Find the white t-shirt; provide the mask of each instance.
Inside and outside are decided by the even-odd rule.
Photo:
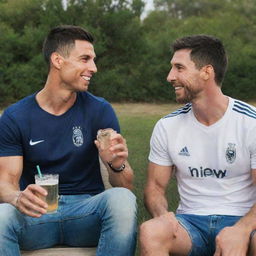
[[[166,116],[157,122],[152,135],[150,143],[151,148],[149,156],[150,161],[159,165],[166,166],[170,166],[175,165],[177,169],[176,175],[180,197],[180,202],[177,211],[179,213],[205,215],[214,215],[212,214],[243,216],[247,213],[256,201],[256,186],[252,184],[251,169],[256,169],[256,108],[240,101],[229,98],[229,105],[223,117],[211,126],[206,126],[197,121],[193,113],[193,109],[191,104],[187,104],[182,108]]]

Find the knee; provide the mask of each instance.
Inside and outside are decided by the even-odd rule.
[[[129,190],[125,188],[113,188],[108,190],[108,194],[107,198],[108,204],[110,208],[111,209],[116,212],[120,215],[126,216],[127,215],[136,215],[137,207],[136,202],[136,198],[134,194]]]
[[[137,213],[136,198],[133,193],[129,190],[124,188],[114,188],[108,190],[106,199],[107,207],[107,211],[105,215],[105,217],[109,217],[112,221],[112,225],[123,234],[128,233],[132,233],[136,232],[137,222]]]
[[[162,245],[167,244],[171,242],[172,238],[174,239],[176,231],[172,228],[177,223],[176,219],[170,219],[167,221],[163,218],[161,216],[152,219],[143,223],[140,227],[139,234],[139,238],[141,245],[149,245],[149,243],[151,247],[154,247],[158,245]]]
[[[0,232],[4,232],[9,228],[11,228],[11,230],[13,226],[18,219],[18,211],[12,205],[8,204],[4,203],[6,204],[0,204]]]
[[[159,232],[159,228],[162,228],[153,220],[155,219],[152,219],[143,223],[142,223],[139,229],[139,240],[141,244],[145,245],[149,243],[160,242],[161,238],[162,234]]]

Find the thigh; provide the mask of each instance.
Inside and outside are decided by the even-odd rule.
[[[8,240],[10,244],[14,244],[19,245],[20,248],[26,250],[30,250],[49,247],[58,242],[57,230],[58,220],[56,214],[54,218],[50,215],[46,214],[39,218],[33,218],[23,214],[10,204],[0,204],[0,237],[4,237],[2,243],[7,243]]]
[[[26,250],[32,250],[52,247],[53,246],[59,244],[61,239],[60,234],[61,227],[60,224],[60,217],[61,215],[58,211],[57,213],[45,214],[39,218],[34,218],[29,216],[23,215],[24,220],[19,237],[19,242],[21,249]]]
[[[85,195],[65,196],[60,199],[60,206],[62,214],[62,222],[61,220],[62,229],[63,243],[75,246],[96,246],[101,234],[102,224],[111,220],[112,228],[121,233],[127,232],[134,224],[135,220],[134,219],[136,208],[135,197],[130,191],[122,188],[113,188],[94,196]]]
[[[140,235],[141,249],[142,255],[156,255],[157,251],[161,255],[166,255],[170,253],[172,255],[187,256],[191,248],[191,240],[187,232],[184,227],[180,224],[173,213],[170,212],[153,218],[143,223],[140,228]]]
[[[177,214],[176,217],[183,229],[183,234],[186,233],[191,243],[191,247],[190,250],[187,255],[192,256],[209,256],[208,248],[209,244],[208,245],[208,240],[205,236],[204,232],[199,228],[202,227],[207,227],[208,225],[208,221],[207,216],[201,216],[185,214]],[[176,251],[177,255],[179,255],[179,251]]]

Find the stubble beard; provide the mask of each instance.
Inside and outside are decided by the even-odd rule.
[[[180,97],[179,98],[176,94],[176,99],[177,103],[181,104],[185,104],[190,103],[195,99],[200,91],[201,90],[196,90],[186,86],[183,87],[184,93],[184,95]]]

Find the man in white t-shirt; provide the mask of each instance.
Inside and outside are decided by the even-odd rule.
[[[148,178],[145,190],[145,205],[154,218],[141,224],[140,233],[141,256],[165,256],[169,255],[210,256],[237,256],[256,255],[256,236],[253,235],[256,228],[256,185],[256,108],[238,100],[233,99],[223,94],[221,90],[221,85],[227,68],[227,58],[224,47],[220,40],[214,37],[205,35],[195,35],[178,39],[174,42],[173,47],[174,54],[171,61],[171,69],[167,78],[175,90],[177,103],[188,103],[178,110],[164,117],[157,122],[152,135],[150,144],[151,148],[149,156]],[[180,200],[176,214],[168,211],[168,205],[165,195],[166,189],[170,179],[174,175],[176,176]]]

